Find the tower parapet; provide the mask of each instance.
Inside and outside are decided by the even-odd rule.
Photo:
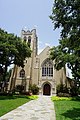
[[[30,47],[33,52],[34,52],[35,56],[37,55],[38,50],[37,46],[37,42],[38,38],[36,33],[36,29],[32,29],[30,32],[30,30],[22,29],[21,34],[22,41],[26,41],[25,42],[30,44]]]

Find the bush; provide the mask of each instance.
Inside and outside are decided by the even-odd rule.
[[[6,92],[0,92],[0,96],[7,96],[9,94]]]
[[[53,96],[51,97],[52,101],[65,101],[63,100],[68,101],[73,100],[73,98],[71,97],[63,97]]]
[[[60,84],[57,86],[57,94],[60,93],[69,93],[69,91],[66,85]]]
[[[31,96],[32,94],[32,93],[28,91],[29,92],[21,92],[21,95],[26,95]]]
[[[60,97],[70,97],[71,96],[69,92],[69,90],[66,85],[60,84],[57,86],[57,95]]]
[[[80,95],[80,86],[78,89],[78,95]]]
[[[37,85],[35,84],[29,86],[29,91],[31,91],[33,95],[37,95],[39,91],[39,89]]]
[[[76,86],[72,86],[70,90],[71,96],[78,96],[78,88]]]
[[[15,90],[15,92],[23,93],[21,92],[24,90],[24,86],[22,85],[16,85]]]
[[[58,93],[58,96],[61,97],[70,97],[72,96],[68,93]]]
[[[0,92],[0,96],[12,96],[13,95],[12,92]]]

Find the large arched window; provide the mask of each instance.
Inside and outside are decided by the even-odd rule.
[[[20,77],[23,77],[21,78],[25,77],[25,70],[23,69],[21,69],[20,73]]]
[[[49,59],[48,59],[45,61],[44,62],[42,65],[42,76],[48,76],[52,77],[53,75],[53,65],[51,60]]]

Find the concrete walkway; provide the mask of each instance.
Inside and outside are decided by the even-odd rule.
[[[1,117],[0,116],[0,120],[56,120],[55,117],[54,105],[53,102],[52,102],[50,97],[46,96],[40,96],[37,100],[33,100],[25,104],[10,112]]]

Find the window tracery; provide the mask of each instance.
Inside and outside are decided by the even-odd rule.
[[[53,66],[50,60],[48,59],[43,63],[42,68],[42,76],[48,76],[52,77],[53,75]]]

